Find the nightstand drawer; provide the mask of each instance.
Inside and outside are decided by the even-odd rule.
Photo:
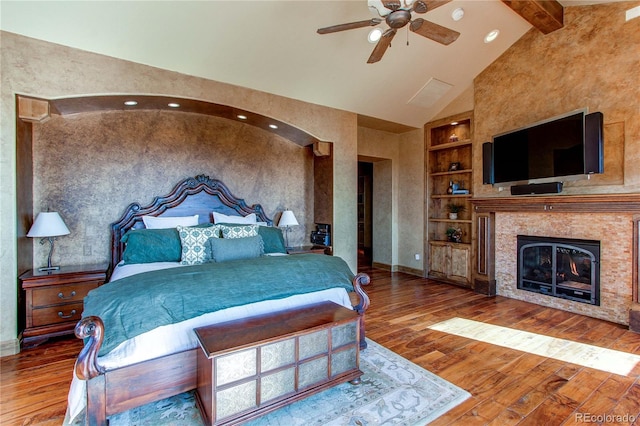
[[[67,335],[73,335],[75,323],[81,319],[84,297],[92,290],[103,284],[106,279],[108,268],[106,264],[98,265],[83,265],[62,267],[58,270],[48,271],[30,270],[20,275],[21,292],[19,299],[20,306],[24,313],[23,319],[19,325],[23,339],[21,347],[25,348],[37,345],[52,337]]]
[[[83,309],[83,303],[81,302],[44,308],[34,309],[32,313],[32,326],[36,327],[60,323],[72,321],[75,322],[80,320]]]
[[[94,281],[69,285],[39,288],[32,291],[32,308],[36,308],[63,303],[74,302],[82,302],[84,297],[88,294],[89,291],[99,286],[104,281]]]

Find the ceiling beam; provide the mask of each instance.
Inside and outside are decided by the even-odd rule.
[[[544,34],[550,33],[563,27],[563,6],[555,0],[503,0],[501,1],[513,10]]]

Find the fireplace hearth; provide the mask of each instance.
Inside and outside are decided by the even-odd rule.
[[[518,277],[517,288],[519,289],[589,304],[600,305],[599,277],[600,273],[600,241],[573,239],[517,235]]]

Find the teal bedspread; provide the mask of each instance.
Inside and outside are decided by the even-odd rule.
[[[352,291],[353,274],[344,260],[338,257],[315,254],[300,254],[287,256],[265,256],[260,258],[189,266],[147,272],[108,283],[93,290],[85,297],[83,317],[96,316],[101,318],[105,326],[105,336],[99,355],[104,355],[124,341],[160,326],[176,323],[207,313],[227,308],[264,300],[285,298],[289,296],[339,287]]]

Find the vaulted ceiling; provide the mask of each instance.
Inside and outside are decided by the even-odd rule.
[[[240,1],[114,1],[108,2],[78,1],[12,1],[2,0],[0,22],[2,30],[144,64],[358,113],[363,123],[371,125],[380,120],[396,123],[398,131],[421,126],[435,117],[453,101],[465,105],[472,104],[473,79],[534,25],[540,28],[554,24],[554,11],[544,7],[544,3],[555,3],[559,8],[586,3],[566,0],[559,3],[538,1],[460,0],[427,3],[446,3],[419,16],[427,20],[459,32],[460,36],[448,46],[421,36],[406,27],[399,29],[390,47],[379,62],[369,65],[367,61],[375,45],[367,41],[369,27],[321,35],[315,31],[322,27],[374,18],[366,0],[315,1],[311,0],[282,1],[272,0]],[[492,43],[484,43],[483,37],[494,28],[501,32]],[[451,15],[458,7],[464,10],[464,17],[456,22]],[[387,23],[378,24],[386,30]]]

